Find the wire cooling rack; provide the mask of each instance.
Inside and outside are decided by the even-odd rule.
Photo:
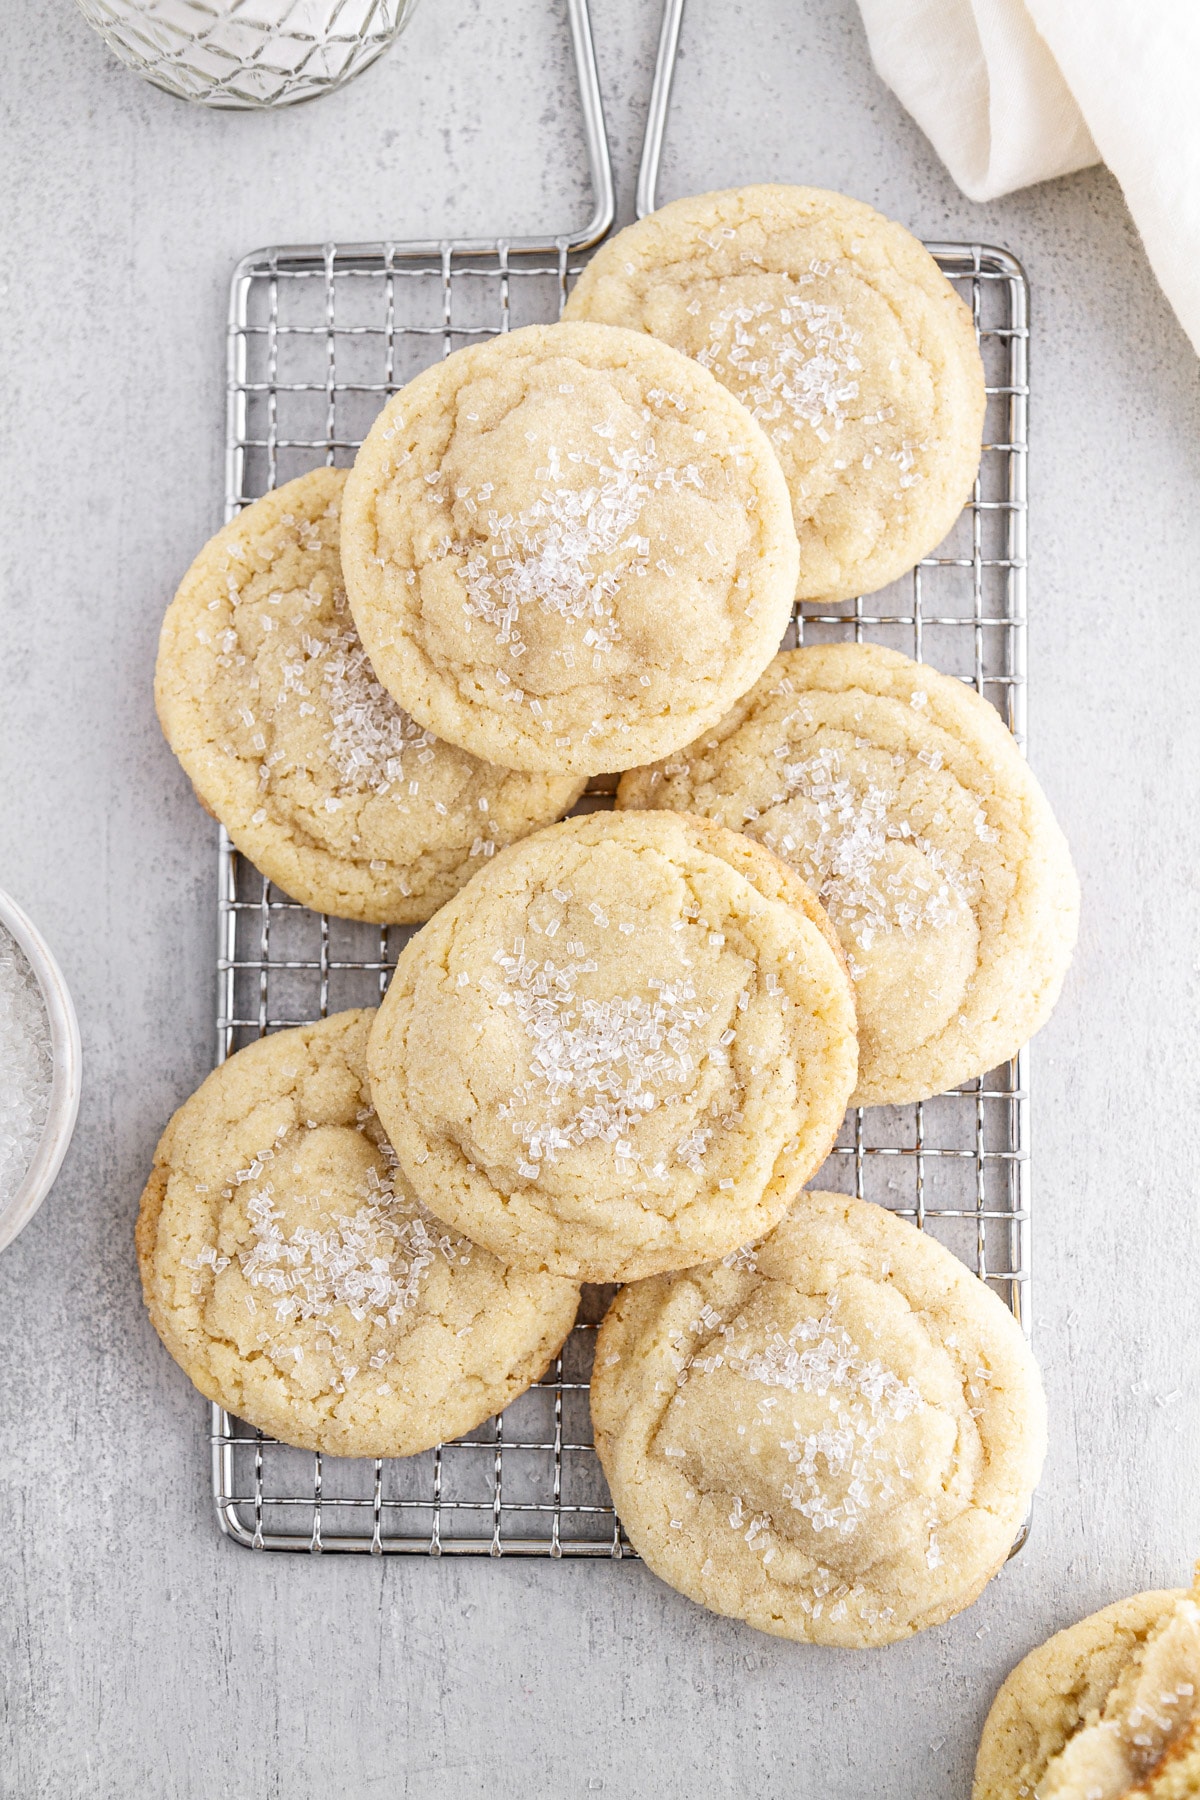
[[[469,341],[557,316],[582,257],[611,224],[611,182],[585,0],[568,0],[597,207],[583,232],[539,242],[488,241],[307,247],[261,251],[240,264],[233,278],[229,332],[228,513],[321,462],[347,466],[382,403],[422,367]],[[469,1437],[408,1459],[340,1460],[283,1447],[215,1407],[212,1424],[212,1496],[221,1530],[250,1548],[374,1553],[630,1557],[592,1447],[587,1390],[595,1332],[608,1295],[586,1289],[579,1323],[546,1378]],[[801,608],[786,640],[884,642],[972,683],[1024,741],[1028,293],[1021,266],[1005,251],[977,245],[930,244],[931,251],[971,308],[986,367],[989,394],[982,465],[972,498],[946,542],[905,579],[866,600]],[[975,1270],[1029,1330],[1028,1088],[1025,1055],[981,1080],[919,1105],[850,1112],[834,1150],[814,1183],[882,1203],[934,1234]],[[218,1060],[257,1037],[349,1007],[378,1004],[409,929],[371,927],[316,914],[288,900],[239,855],[222,833],[219,867]],[[681,2],[669,0],[638,200],[651,208]],[[609,804],[599,781],[584,804]]]

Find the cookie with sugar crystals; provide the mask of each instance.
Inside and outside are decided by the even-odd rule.
[[[880,646],[841,643],[784,652],[720,723],[674,757],[622,776],[618,807],[668,808],[715,819],[764,843],[816,890],[841,938],[855,986],[860,1044],[858,1105],[908,1102],[927,1097],[982,1074],[1012,1056],[1048,1017],[1062,986],[1077,932],[1078,888],[1067,845],[1038,784],[994,708],[961,682]]]
[[[712,824],[667,813],[598,814],[570,819],[505,850],[405,947],[371,1035],[369,1062],[373,1099],[411,1185],[432,1212],[506,1260],[592,1281],[625,1280],[722,1254],[770,1228],[828,1152],[841,1122],[857,1069],[853,1004],[836,938],[811,892],[763,847]]]
[[[563,815],[579,796],[584,783],[569,776],[520,774],[482,762],[418,725],[379,683],[363,649],[346,602],[339,555],[340,516],[347,471],[321,467],[258,499],[212,539],[191,566],[162,623],[155,694],[163,730],[203,803],[260,871],[301,903],[343,917],[403,925],[425,920],[500,846]]]
[[[630,327],[650,334],[697,359],[746,404],[769,435],[789,482],[801,552],[797,598],[837,600],[874,591],[907,571],[944,538],[970,494],[979,465],[986,398],[984,374],[970,312],[924,247],[909,232],[863,203],[822,189],[764,183],[675,201],[618,233],[588,262],[568,301],[564,316]]]
[[[1054,1635],[1022,1660],[1003,1683],[985,1721],[975,1769],[972,1800],[1193,1800],[1200,1792],[1200,1566],[1190,1591],[1148,1591],[1111,1605]]]
[[[385,406],[359,453],[346,493],[342,560],[353,614],[378,676],[424,726],[505,767],[586,775],[626,767],[670,752],[718,717],[767,665],[786,627],[795,584],[797,551],[786,485],[762,429],[711,375],[663,344],[604,326],[560,324],[525,328],[461,350],[417,376]]]
[[[206,1397],[287,1443],[337,1456],[407,1456],[474,1428],[540,1377],[572,1327],[579,1297],[576,1285],[543,1272],[512,1269],[431,1217],[406,1187],[370,1101],[364,1062],[371,1012],[352,1011],[255,1041],[213,1072],[171,1119],[156,1152],[136,1227],[145,1305],[165,1347]]]
[[[619,1517],[635,1549],[656,1575],[697,1603],[778,1636],[850,1649],[885,1645],[945,1621],[975,1600],[1008,1555],[1040,1473],[1047,1435],[1041,1380],[1020,1328],[1001,1300],[937,1241],[885,1209],[844,1195],[805,1191],[766,1239],[712,1264],[629,1285],[616,1297],[598,1335],[590,1395],[596,1445]]]

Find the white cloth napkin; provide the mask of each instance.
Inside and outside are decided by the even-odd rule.
[[[1119,181],[1155,272],[1197,350],[1200,346],[1200,0],[859,0],[876,68],[932,141],[957,183],[970,198],[979,201],[1104,160]]]

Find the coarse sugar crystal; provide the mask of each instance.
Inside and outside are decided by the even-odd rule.
[[[48,1016],[37,981],[25,955],[10,933],[0,924],[0,1205],[14,1196],[35,1155],[48,1115],[53,1071],[53,1059]]]

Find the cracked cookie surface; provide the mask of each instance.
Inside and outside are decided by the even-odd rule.
[[[501,1256],[591,1281],[623,1280],[720,1254],[770,1228],[831,1147],[856,1075],[856,1046],[850,985],[832,928],[800,879],[759,845],[710,823],[669,813],[597,814],[568,820],[504,851],[404,949],[372,1034],[368,1060],[375,1103],[411,1185],[434,1213]]]
[[[256,867],[295,900],[341,917],[408,925],[428,918],[497,848],[569,811],[584,785],[572,776],[521,774],[480,761],[418,725],[377,681],[348,610],[339,557],[340,517],[346,471],[322,468],[300,477],[255,502],[211,540],[186,574],[162,626],[156,678],[157,705],[164,732],[202,800]]]
[[[750,408],[771,440],[789,482],[801,552],[797,598],[836,600],[874,591],[904,573],[943,540],[968,497],[979,465],[986,398],[983,368],[969,311],[923,246],[909,232],[862,203],[829,191],[778,184],[763,184],[678,200],[619,232],[590,259],[568,301],[564,316],[640,329],[699,360]]]
[[[769,442],[744,408],[697,364],[639,334],[592,324],[527,327],[459,351],[416,377],[385,406],[359,453],[346,493],[342,559],[354,617],[380,680],[432,731],[504,766],[586,775],[632,766],[684,743],[758,678],[787,627],[798,554],[786,486]]]
[[[813,1643],[862,1648],[886,1644],[946,1620],[973,1601],[1004,1562],[1028,1506],[1045,1451],[1045,1407],[1039,1375],[1019,1327],[1002,1302],[944,1247],[885,1209],[842,1195],[806,1191],[767,1238],[713,1264],[628,1285],[616,1298],[599,1332],[590,1394],[596,1445],[620,1517],[635,1548],[657,1575],[694,1601],[773,1634]]]
[[[854,981],[860,1041],[857,1105],[895,1104],[926,1098],[986,1072],[1014,1055],[1047,1018],[1063,985],[1077,930],[1078,888],[1066,843],[1038,784],[996,711],[963,683],[878,645],[843,644],[784,651],[722,721],[677,755],[621,777],[618,808],[667,807],[711,818],[754,837],[792,866],[819,896],[840,936]]]
[[[1190,1800],[1200,1792],[1200,1568],[1191,1590],[1144,1592],[1111,1605],[1054,1635],[1022,1660],[1003,1683],[984,1725],[974,1776],[973,1800]]]
[[[174,1115],[158,1147],[136,1229],[145,1304],[166,1348],[205,1396],[286,1443],[342,1456],[404,1456],[475,1428],[540,1377],[573,1326],[579,1288],[550,1274],[508,1267],[428,1214],[405,1185],[370,1102],[365,1063],[371,1011],[352,1011],[259,1040],[228,1059]]]

